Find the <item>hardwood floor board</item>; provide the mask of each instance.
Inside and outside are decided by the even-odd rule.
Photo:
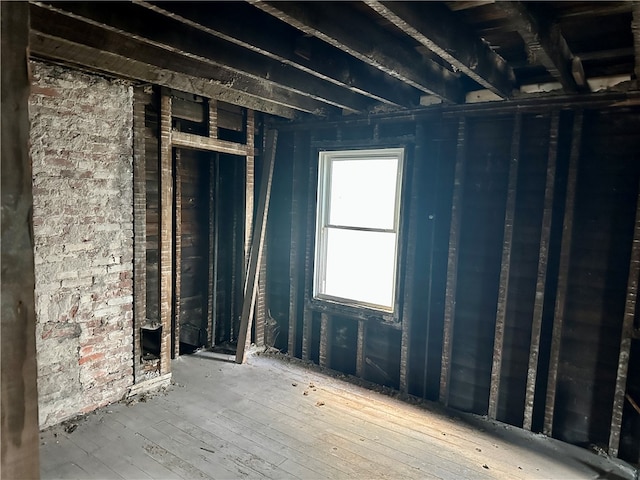
[[[161,464],[178,474],[183,478],[262,478],[259,474],[247,468],[240,468],[231,460],[201,449],[202,443],[189,438],[185,434],[175,432],[171,435],[157,429],[158,425],[146,428],[136,433],[145,439],[156,447],[145,449],[151,453],[170,457],[170,462]]]
[[[277,471],[277,467],[258,456],[239,447],[233,438],[227,437],[227,432],[223,431],[218,432],[223,438],[185,421],[175,422],[170,423],[163,422],[153,427],[175,440],[185,439],[185,445],[201,449],[210,461],[214,461],[222,465],[236,476],[253,475],[251,476],[268,477],[276,473],[283,474]]]
[[[330,461],[331,459],[328,455],[320,453],[314,449],[306,448],[301,444],[291,437],[266,424],[262,423],[241,413],[230,410],[226,410],[220,414],[226,417],[240,425],[245,427],[255,435],[256,440],[260,440],[263,445],[276,452],[286,456],[291,460],[303,464],[315,474],[309,478],[317,478],[338,479],[343,478],[348,474],[339,469]]]
[[[628,465],[552,439],[480,417],[455,411],[427,402],[414,405],[380,392],[363,388],[355,378],[351,384],[338,374],[283,357],[249,355],[247,364],[240,365],[230,362],[233,358],[204,351],[172,361],[173,381],[168,391],[136,397],[139,401],[119,402],[73,421],[78,427],[67,432],[63,424],[41,433],[41,479],[188,479],[308,479],[312,480],[373,479],[530,479],[548,478],[583,479],[608,474],[610,478],[633,479],[636,474]]]

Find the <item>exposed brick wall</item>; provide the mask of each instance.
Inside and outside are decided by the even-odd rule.
[[[133,264],[132,96],[132,87],[125,83],[39,62],[32,62],[33,85],[30,105],[33,176],[35,256],[39,410],[41,427],[52,425],[77,414],[87,412],[121,398],[133,381],[133,326]]]

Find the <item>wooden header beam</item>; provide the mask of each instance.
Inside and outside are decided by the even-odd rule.
[[[268,2],[249,0],[256,7],[291,25],[307,34],[312,35],[423,92],[436,95],[449,103],[463,103],[464,93],[457,77],[434,62],[425,60],[415,51],[407,47],[391,34],[377,27],[355,11],[347,11],[348,6],[344,4],[326,3],[318,4],[311,2],[301,5],[296,2]]]
[[[494,52],[486,42],[469,32],[468,27],[457,19],[455,15],[444,6],[434,2],[383,2],[376,0],[365,0],[365,4],[437,55],[484,87],[503,98],[510,98],[515,85],[515,75],[504,59]]]

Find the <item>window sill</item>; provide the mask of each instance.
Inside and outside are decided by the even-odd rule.
[[[380,322],[393,327],[400,328],[401,324],[398,317],[397,308],[395,312],[387,312],[380,310],[359,305],[351,305],[328,299],[323,299],[313,298],[306,301],[306,307],[314,311],[324,313],[352,318],[360,320],[370,320]]]

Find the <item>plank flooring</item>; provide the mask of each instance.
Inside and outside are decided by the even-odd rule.
[[[446,479],[633,478],[636,473],[626,464],[603,457],[589,451],[478,417],[447,411],[437,405],[413,405],[345,381],[313,367],[276,357],[251,355],[245,365],[234,364],[231,357],[203,352],[173,360],[173,383],[167,391],[135,398],[106,407],[73,422],[67,422],[41,433],[41,474],[43,479],[341,479]]]

